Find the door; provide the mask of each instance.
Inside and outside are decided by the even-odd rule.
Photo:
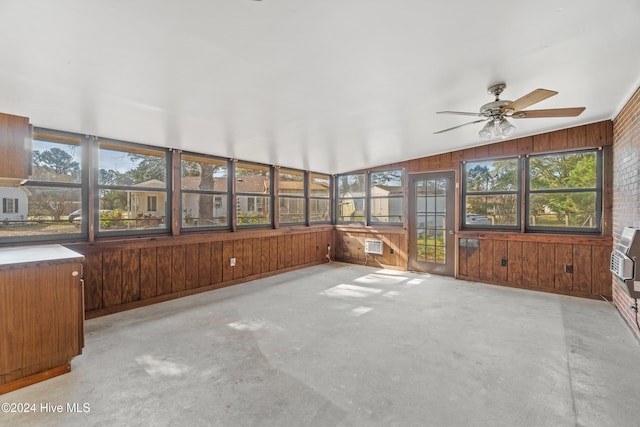
[[[454,171],[423,174],[410,175],[409,184],[409,270],[449,276],[455,276],[455,234],[454,230],[455,218],[454,188],[455,184]]]

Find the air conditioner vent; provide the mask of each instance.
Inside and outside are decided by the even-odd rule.
[[[634,260],[630,258],[623,253],[617,250],[614,250],[611,255],[610,260],[610,271],[619,278],[623,280],[633,280],[635,276],[635,264]]]
[[[375,254],[382,255],[383,253],[383,242],[382,240],[370,239],[365,239],[365,253],[370,254]]]

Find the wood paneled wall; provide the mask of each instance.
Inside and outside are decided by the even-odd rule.
[[[407,251],[408,247],[407,240],[407,234],[405,230],[401,228],[391,229],[376,229],[369,227],[336,226],[336,260],[358,264],[364,264],[386,268],[406,270],[408,264]],[[384,242],[383,255],[367,254],[365,257],[364,248],[365,239],[379,239]]]
[[[609,257],[612,245],[612,162],[613,126],[610,120],[599,122],[527,137],[519,138],[411,160],[404,165],[409,173],[435,172],[445,170],[455,170],[459,177],[461,162],[466,161],[602,147],[604,154],[603,211],[601,236],[586,238],[580,235],[511,233],[491,232],[475,233],[457,230],[456,236],[458,244],[457,265],[457,278],[597,298],[601,295],[611,296],[610,274],[608,270]],[[364,263],[364,238],[381,238],[391,245],[396,244],[402,248],[401,255],[389,259],[387,253],[380,257],[369,257],[368,263],[392,268],[407,269],[407,230],[399,230],[387,233],[365,227],[361,229],[336,227],[337,259],[360,264]],[[384,165],[375,169],[386,169],[393,165]],[[506,259],[506,266],[499,265],[502,259]],[[455,199],[460,200],[459,189]],[[568,265],[571,272],[564,271]]]
[[[610,120],[594,123],[532,136],[503,141],[442,154],[420,158],[409,161],[408,171],[412,173],[421,172],[428,172],[440,170],[457,170],[460,161],[493,158],[508,157],[520,155],[533,154],[608,146],[613,145],[613,126]]]
[[[110,241],[65,245],[84,255],[85,307],[87,318],[94,317],[235,284],[258,278],[326,262],[327,246],[335,247],[334,231],[332,225],[300,229],[287,229],[251,231],[247,230],[234,233],[215,233],[143,239]],[[231,266],[231,258],[235,258],[236,266]]]
[[[468,233],[469,237],[458,238],[459,246],[458,278],[536,290],[550,291],[570,295],[596,298],[602,296],[611,297],[611,275],[609,271],[609,263],[612,243],[610,239],[568,238],[559,236],[549,236],[500,234],[491,236],[488,232],[471,238],[472,233]]]

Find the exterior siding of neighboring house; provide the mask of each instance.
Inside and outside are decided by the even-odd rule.
[[[161,188],[165,187],[165,183],[158,180],[151,180],[135,185],[141,188],[139,191],[127,190],[129,218],[141,218],[164,219],[166,216],[166,193],[152,190],[152,188]],[[144,189],[146,187],[150,188],[148,190]]]
[[[213,225],[223,225],[227,223],[228,212],[228,200],[226,192],[228,187],[227,178],[213,178],[213,182],[211,187],[213,190],[222,192],[225,194],[213,194],[213,209],[211,213],[211,218],[200,219],[200,199],[203,193],[194,193],[182,192],[181,209],[183,217],[183,221],[187,220],[186,225],[198,225],[202,226]],[[184,190],[200,191],[200,177],[196,176],[190,176],[181,178],[181,188]]]
[[[199,204],[201,196],[206,193],[199,193],[200,177],[181,177],[181,189],[186,190],[197,191],[193,193],[187,192],[182,192],[182,203],[181,210],[184,218],[188,218],[193,225],[204,225],[202,221],[211,221],[211,225],[226,224],[228,212],[228,199],[226,194],[213,194],[214,199],[212,217],[211,219],[199,219],[200,210]],[[237,184],[237,192],[242,194],[237,197],[236,210],[246,215],[257,214],[263,215],[269,213],[270,206],[269,183],[263,176],[245,176]],[[226,192],[227,186],[227,178],[214,178],[212,187],[215,191]]]
[[[199,208],[200,194],[192,193],[183,193],[182,202],[182,210],[183,218],[191,218],[198,222],[199,219]],[[213,225],[220,223],[224,223],[228,214],[228,204],[227,195],[215,194],[214,197],[212,217]]]
[[[28,214],[28,197],[29,195],[28,190],[23,187],[0,187],[0,201],[2,204],[0,208],[0,221],[20,221],[27,220]]]
[[[270,202],[270,188],[269,179],[263,176],[257,175],[255,176],[244,176],[236,182],[236,188],[238,195],[236,199],[236,208],[238,215],[251,216],[255,214],[263,218],[268,218],[271,209]]]
[[[127,195],[129,202],[129,217],[133,218],[141,216],[145,218],[153,217],[162,219],[165,215],[166,201],[161,197],[165,195],[150,189],[154,188],[163,188],[165,183],[158,180],[151,180],[135,185],[143,188],[138,191],[128,190]],[[269,192],[269,183],[262,176],[246,176],[237,185],[237,191],[243,195],[237,198],[236,208],[238,212],[268,214],[269,210],[268,201],[263,201]],[[207,193],[195,193],[183,192],[181,210],[183,219],[187,218],[191,221],[195,221],[192,225],[198,225],[200,212],[200,199]],[[224,224],[227,220],[228,206],[228,199],[226,194],[213,194],[214,199],[212,216],[215,222],[210,225]],[[200,177],[182,177],[181,186],[183,190],[201,191],[199,187]],[[282,189],[290,194],[298,192],[304,195],[304,182],[286,182]],[[311,198],[328,193],[328,187],[318,184],[312,184],[310,194]],[[225,192],[227,187],[227,178],[214,178],[212,187],[216,191]],[[324,216],[328,220],[331,213],[322,208],[322,212],[311,212]],[[150,206],[149,198],[156,197],[155,205]],[[145,191],[144,186],[150,188]],[[153,206],[156,209],[148,209]]]
[[[371,188],[370,200],[371,200],[370,206],[364,207],[365,197],[360,192],[357,196],[350,192],[348,192],[341,196],[338,214],[339,218],[349,218],[352,220],[364,219],[365,212],[366,208],[371,210],[368,214],[372,222],[401,222],[404,214],[403,201],[404,197],[402,187],[378,185]]]
[[[364,196],[362,195],[354,196],[354,194],[350,192],[347,192],[343,195],[341,195],[342,200],[339,201],[339,209],[338,218],[345,218],[349,217],[352,221],[358,218],[364,219]]]
[[[384,186],[380,185],[371,187],[371,216],[373,220],[387,222],[387,221],[394,222],[401,221],[404,213],[403,202],[403,191],[402,187],[392,186]]]

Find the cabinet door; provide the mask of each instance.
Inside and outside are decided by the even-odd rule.
[[[40,263],[36,265],[27,264],[19,267],[0,269],[0,346],[3,350],[0,354],[0,386],[18,380],[69,364],[71,358],[81,353],[84,339],[83,326],[83,302],[80,262],[66,262],[62,263]]]
[[[14,116],[0,113],[0,179],[4,178],[19,179],[27,179],[31,173],[31,153],[32,149],[31,134],[31,129],[29,123],[29,119],[25,117]]]

